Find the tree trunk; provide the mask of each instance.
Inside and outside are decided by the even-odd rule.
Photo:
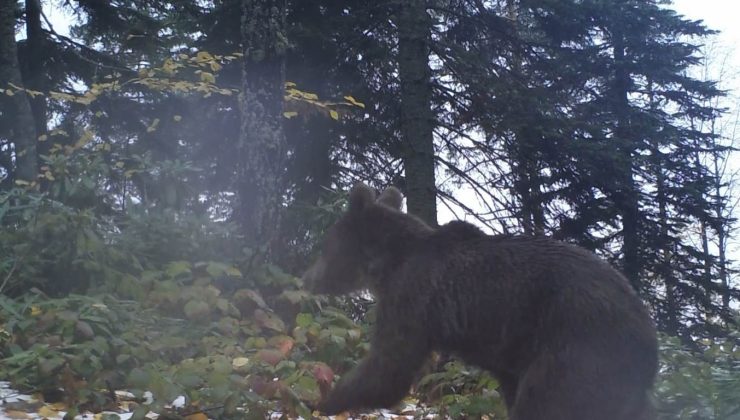
[[[514,145],[512,149],[512,165],[514,178],[514,194],[520,198],[521,206],[519,217],[524,234],[529,235],[544,234],[545,218],[540,190],[541,186],[538,165],[538,148],[537,143],[540,133],[529,125],[520,125],[515,128],[514,139]],[[513,51],[511,73],[523,80],[527,80],[528,76],[522,70],[523,59],[518,51]],[[506,6],[506,13],[508,18],[515,23],[517,30],[519,29],[519,20],[518,5],[516,0],[508,0]],[[522,118],[523,122],[528,119]]]
[[[730,212],[725,201],[721,198],[725,196],[722,191],[723,185],[723,171],[720,167],[720,158],[718,148],[716,143],[716,139],[713,139],[713,165],[712,169],[714,177],[714,215],[717,220],[721,221],[716,228],[719,264],[719,278],[723,287],[722,295],[722,308],[726,311],[730,311],[731,289],[727,264],[727,246],[728,232],[730,221]],[[712,133],[716,132],[713,120]]]
[[[424,0],[407,0],[400,2],[396,25],[398,29],[398,58],[401,98],[401,130],[403,145],[403,160],[406,179],[407,210],[433,226],[437,224],[434,140],[433,135],[434,125],[431,104],[432,89],[431,84],[431,72],[429,61],[431,34],[431,20]]]
[[[15,179],[30,182],[36,180],[37,170],[37,158],[36,145],[37,135],[28,95],[19,91],[11,96],[6,95],[5,89],[9,89],[10,83],[21,88],[23,84],[18,59],[17,47],[15,39],[15,14],[17,4],[15,0],[0,0],[0,92],[2,96],[1,102],[5,111],[14,116],[11,120],[11,139],[14,145],[15,153]]]
[[[615,29],[613,33],[614,67],[615,65],[613,88],[614,98],[613,103],[616,120],[615,135],[614,139],[616,151],[616,190],[614,196],[614,201],[621,215],[623,243],[622,248],[624,273],[635,289],[639,291],[641,287],[640,276],[642,269],[640,257],[639,218],[639,198],[633,174],[633,158],[634,144],[633,133],[630,126],[629,107],[629,88],[631,83],[630,76],[626,67],[625,49],[623,35],[620,29]]]
[[[680,309],[676,297],[676,292],[677,280],[671,263],[672,255],[668,238],[669,232],[667,202],[665,179],[662,158],[659,151],[655,149],[654,154],[656,173],[656,183],[658,207],[660,243],[660,250],[659,275],[664,279],[666,290],[666,332],[674,336],[678,334],[680,323]]]
[[[720,226],[717,232],[718,238],[717,237],[719,260],[719,278],[723,287],[722,294],[722,306],[723,310],[728,311],[730,310],[730,304],[732,288],[729,281],[726,252],[727,238],[726,232],[727,226],[724,224]]]
[[[545,225],[545,218],[540,189],[540,179],[537,160],[537,147],[534,140],[538,134],[532,130],[525,127],[516,130],[514,150],[512,154],[513,160],[512,165],[515,178],[514,183],[515,194],[520,198],[521,206],[519,216],[524,234],[529,235],[539,235],[544,233]]]
[[[41,25],[41,5],[39,0],[27,0],[25,9],[27,41],[25,51],[27,59],[23,72],[26,87],[33,90],[45,92],[48,91],[47,75],[45,55],[47,53],[46,48],[46,38]],[[30,103],[34,119],[34,125],[37,135],[43,135],[47,130],[47,103],[44,95],[39,95],[34,98],[30,98]],[[39,154],[45,154],[41,150]]]
[[[240,166],[237,179],[238,207],[236,215],[249,244],[258,247],[265,246],[267,255],[278,231],[283,205],[283,183],[286,164],[286,142],[283,127],[283,112],[285,73],[284,58],[287,46],[286,35],[286,0],[242,0],[242,21],[241,26],[244,52],[243,89],[240,101],[242,124],[238,147]]]

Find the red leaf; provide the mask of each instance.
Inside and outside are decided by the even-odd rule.
[[[287,336],[277,336],[272,338],[267,342],[270,346],[275,348],[279,351],[286,357],[290,354],[295,342],[291,337]]]
[[[332,369],[326,364],[321,362],[317,362],[313,367],[312,372],[315,378],[319,384],[331,384],[334,377],[334,373]]]
[[[273,366],[277,365],[281,361],[283,360],[285,356],[280,350],[266,349],[262,349],[257,352],[256,357],[260,360]]]

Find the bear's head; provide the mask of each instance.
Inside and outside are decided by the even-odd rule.
[[[391,224],[390,220],[405,216],[400,211],[403,198],[399,190],[393,187],[387,188],[377,199],[373,189],[359,182],[350,190],[348,210],[327,232],[318,261],[310,267],[303,277],[306,288],[315,293],[335,295],[345,294],[370,287],[373,280],[373,266],[378,264],[378,260],[382,257],[378,250],[383,229],[388,229]]]

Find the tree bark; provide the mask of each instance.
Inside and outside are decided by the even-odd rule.
[[[432,91],[431,82],[431,69],[429,63],[431,32],[431,19],[426,9],[426,2],[422,0],[405,0],[400,2],[396,23],[398,30],[398,60],[400,84],[401,118],[401,132],[403,144],[403,160],[406,180],[407,210],[431,225],[437,225],[434,139],[433,135],[434,125],[431,104]]]
[[[27,39],[25,53],[27,60],[23,71],[26,87],[33,90],[43,92],[48,91],[47,74],[45,55],[49,51],[46,51],[46,37],[43,31],[41,21],[41,5],[39,0],[27,0],[25,10]],[[34,120],[34,125],[37,135],[44,134],[47,130],[47,103],[44,95],[39,95],[34,98],[29,99]]]
[[[618,27],[612,33],[612,39],[614,54],[613,106],[616,119],[615,136],[614,140],[616,151],[615,159],[617,172],[616,176],[617,182],[614,200],[621,214],[623,243],[622,248],[624,274],[638,292],[641,287],[640,277],[641,271],[639,225],[640,221],[639,206],[639,197],[633,174],[634,135],[630,126],[629,107],[629,89],[631,84],[630,75],[626,67],[624,35]]]
[[[723,171],[720,167],[720,158],[716,139],[712,139],[713,150],[712,155],[713,164],[712,168],[714,179],[714,204],[713,202],[714,215],[717,220],[721,221],[716,228],[719,263],[719,278],[723,287],[722,295],[722,308],[726,311],[730,311],[731,291],[727,262],[727,246],[730,212],[725,201],[721,198],[727,195],[723,193]],[[712,125],[712,133],[716,132],[713,120]]]
[[[14,145],[15,153],[15,166],[13,175],[16,180],[35,181],[37,173],[37,154],[36,147],[37,135],[33,116],[28,96],[22,92],[17,92],[10,96],[6,95],[6,89],[11,92],[15,90],[9,86],[11,84],[22,88],[23,84],[19,66],[17,45],[15,39],[15,14],[17,4],[15,0],[0,0],[0,92],[2,97],[3,111],[12,115],[11,139]]]
[[[538,154],[537,139],[541,134],[528,124],[524,126],[520,123],[514,130],[513,146],[511,151],[512,161],[512,173],[514,177],[514,194],[520,199],[521,207],[518,215],[524,234],[529,235],[544,234],[545,218],[540,191],[541,186],[537,159]],[[528,77],[523,71],[523,60],[519,51],[513,51],[512,58],[511,73],[525,81]],[[519,29],[518,0],[508,0],[506,4],[506,15],[515,25],[517,32]],[[527,121],[525,117],[518,120]]]
[[[669,227],[665,178],[662,159],[659,151],[655,149],[654,154],[656,173],[656,183],[658,207],[660,242],[660,251],[659,273],[664,279],[666,290],[666,332],[673,336],[677,335],[680,327],[680,316],[681,312],[676,297],[676,292],[677,280],[671,263],[672,255],[669,243],[667,239],[669,234]]]
[[[249,244],[258,247],[266,246],[267,256],[277,233],[283,208],[283,183],[286,164],[286,142],[283,127],[283,112],[285,73],[284,58],[287,46],[286,33],[286,0],[242,0],[242,16],[241,29],[244,49],[243,90],[240,100],[242,123],[238,147],[240,165],[237,182],[238,206],[236,215]]]

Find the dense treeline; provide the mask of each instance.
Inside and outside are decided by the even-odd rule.
[[[81,123],[93,129],[97,141],[109,142],[127,158],[146,154],[150,159],[189,162],[200,171],[155,180],[105,179],[110,211],[120,211],[124,197],[219,214],[237,220],[255,244],[270,237],[279,258],[298,268],[309,225],[299,209],[316,203],[327,188],[343,188],[358,179],[404,187],[411,211],[435,223],[438,204],[465,213],[496,231],[551,234],[600,252],[619,264],[636,287],[651,301],[663,329],[676,334],[726,321],[738,290],[732,286],[727,246],[732,224],[726,181],[714,166],[728,158],[727,140],[708,128],[724,113],[713,98],[723,95],[714,81],[692,78],[691,68],[702,63],[700,48],[712,31],[655,2],[507,1],[354,2],[348,1],[254,2],[134,2],[126,5],[73,2],[62,5],[70,16],[73,38],[59,35],[33,0],[22,10],[12,1],[4,3],[3,76],[10,83],[40,92],[72,92],[115,76],[124,78],[147,65],[201,49],[215,55],[246,51],[245,65],[233,62],[217,72],[219,87],[245,88],[247,117],[242,122],[238,95],[198,98],[144,88],[102,97],[89,106],[67,103],[45,95],[6,97],[2,123],[4,189],[19,179],[33,178],[51,143],[33,140],[59,129],[80,130]],[[350,94],[367,104],[364,112],[350,112],[339,122],[309,108],[290,120],[282,117],[281,87],[286,79],[328,100]],[[21,25],[27,36],[15,43],[14,28]],[[283,212],[279,241],[270,236]],[[173,122],[174,114],[183,117],[181,125]]]
[[[651,308],[662,331],[691,345],[697,338],[727,338],[740,296],[728,247],[734,231],[732,180],[726,169],[732,142],[718,128],[725,114],[719,82],[694,76],[707,59],[701,48],[714,33],[701,23],[680,16],[663,0],[537,0],[299,0],[133,1],[129,2],[0,0],[0,176],[2,236],[0,263],[1,290],[17,297],[35,287],[53,295],[120,283],[159,262],[181,259],[268,260],[297,275],[306,266],[316,241],[342,201],[336,194],[360,179],[380,188],[392,184],[406,192],[408,209],[432,224],[455,216],[472,220],[493,232],[550,235],[592,249],[620,267]],[[46,230],[26,230],[30,208],[61,206]],[[43,12],[65,13],[69,37]],[[113,243],[122,246],[114,252],[103,246]],[[53,242],[62,237],[75,243]]]

